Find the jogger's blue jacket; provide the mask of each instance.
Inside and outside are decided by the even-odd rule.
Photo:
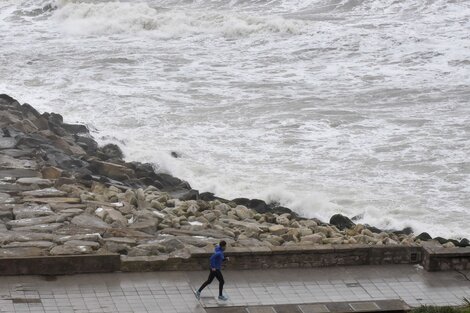
[[[210,258],[210,265],[211,269],[214,268],[220,270],[221,268],[222,263],[225,257],[222,249],[219,245],[217,245],[214,253]]]

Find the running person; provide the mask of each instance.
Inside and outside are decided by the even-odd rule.
[[[219,293],[218,300],[225,300],[229,299],[223,295],[223,291],[224,279],[221,270],[222,263],[224,260],[228,260],[228,258],[225,258],[224,253],[223,253],[226,248],[226,242],[222,240],[215,248],[215,252],[210,258],[210,272],[207,281],[203,283],[201,287],[196,291],[196,297],[199,301],[200,295],[203,289],[212,282],[215,277],[219,282]]]

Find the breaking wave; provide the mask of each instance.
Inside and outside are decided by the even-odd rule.
[[[200,9],[188,10],[153,7],[146,3],[114,2],[86,2],[60,1],[56,3],[58,8],[54,13],[53,18],[58,21],[65,32],[78,35],[109,35],[113,34],[149,32],[158,36],[177,37],[199,34],[221,34],[225,36],[244,36],[261,33],[287,33],[291,34],[300,33],[307,23],[303,21],[288,19],[278,16],[258,16],[221,10],[207,9]]]

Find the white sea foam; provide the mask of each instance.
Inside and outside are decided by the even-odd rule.
[[[145,32],[166,37],[183,36],[198,34],[222,34],[226,36],[244,36],[254,33],[300,33],[307,22],[302,21],[287,20],[280,16],[260,16],[216,10],[183,10],[151,7],[147,2],[84,2],[65,0],[57,1],[57,9],[53,16],[60,22],[64,32],[76,35],[104,35],[128,33],[140,33]]]
[[[194,188],[228,198],[241,197],[260,198],[292,208],[304,215],[328,220],[335,213],[362,217],[362,221],[378,227],[399,229],[408,226],[435,236],[469,237],[470,179],[470,126],[470,83],[468,54],[470,19],[470,3],[466,1],[323,0],[233,1],[228,2],[172,0],[124,1],[79,1],[5,0],[0,3],[0,40],[3,44],[0,62],[0,90],[45,111],[61,112],[67,122],[86,122],[100,143],[116,142],[123,147],[127,159],[154,163],[158,169],[188,180]],[[171,151],[177,151],[182,157],[172,158]]]

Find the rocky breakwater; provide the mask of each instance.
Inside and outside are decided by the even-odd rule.
[[[287,208],[267,204],[261,200],[239,199],[227,200],[193,190],[188,183],[165,173],[157,173],[151,164],[124,161],[121,150],[115,145],[98,146],[85,126],[64,123],[62,116],[52,113],[41,114],[28,104],[21,104],[7,95],[0,95],[0,257],[118,253],[130,257],[153,256],[157,255],[187,257],[196,252],[210,251],[215,243],[223,239],[232,247],[262,247],[337,244],[396,245],[417,245],[423,240],[407,232],[387,232],[355,223],[338,215],[328,224],[318,220],[301,218]],[[443,245],[454,245],[448,242]]]

